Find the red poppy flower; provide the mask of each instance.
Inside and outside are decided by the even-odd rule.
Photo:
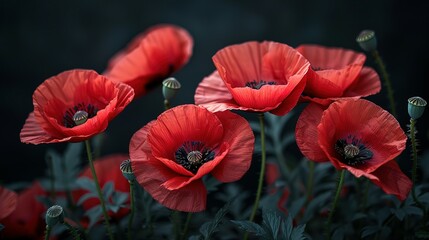
[[[134,94],[132,88],[125,84],[113,83],[103,76],[91,70],[82,70],[77,69],[63,72],[44,81],[35,91],[33,95],[33,100],[34,110],[27,119],[21,131],[20,136],[22,142],[34,144],[64,142],[77,142],[85,140],[104,131],[107,127],[109,122],[127,106],[132,101]],[[77,126],[73,120],[74,115],[79,111],[83,111],[87,113],[88,120],[82,124]]]
[[[387,193],[395,195],[402,201],[406,198],[412,185],[410,180],[400,169],[395,159],[405,148],[407,138],[396,119],[389,113],[370,101],[362,99],[352,99],[333,102],[325,111],[320,105],[312,103],[307,106],[299,117],[296,127],[296,142],[303,155],[312,161],[321,162],[330,161],[336,169],[345,169],[357,177],[365,176]]]
[[[119,167],[122,162],[130,157],[126,154],[111,154],[95,160],[94,162],[94,166],[101,189],[109,182],[114,182],[114,192],[129,193],[130,189],[130,185],[126,179],[123,175]],[[125,216],[129,212],[129,208],[120,208],[118,212],[108,211],[108,215],[114,220],[118,220]],[[83,209],[87,211],[96,206],[100,204],[99,198],[90,198],[85,200],[82,204]],[[89,191],[82,189],[73,191],[74,202],[78,202],[79,199]],[[93,181],[91,170],[88,165],[79,175],[79,177],[86,177]],[[84,218],[82,222],[82,226],[88,226],[88,219]],[[126,204],[130,203],[128,199],[125,203]]]
[[[8,216],[15,210],[17,202],[17,195],[16,193],[1,186],[0,187],[0,221]]]
[[[126,49],[119,52],[109,61],[105,74],[110,79],[128,84],[134,88],[136,97],[142,96],[148,91],[161,83],[166,78],[183,67],[189,60],[192,54],[193,46],[193,40],[190,34],[184,29],[178,26],[167,24],[163,24],[153,26],[137,36],[133,39]]]
[[[47,193],[43,189],[39,182],[36,181],[29,187],[18,193],[16,208],[9,216],[2,220],[2,223],[5,227],[0,234],[7,239],[12,238],[41,239],[43,239],[45,224],[44,214],[47,209],[43,203],[38,200],[38,197],[46,197]]]
[[[206,200],[207,191],[201,178],[206,175],[211,174],[218,180],[222,182],[231,182],[239,180],[249,169],[254,147],[254,136],[249,124],[243,117],[229,111],[213,113],[202,107],[188,104],[175,107],[164,112],[156,120],[152,121],[135,133],[130,142],[130,157],[134,174],[137,180],[151,196],[167,208],[188,212],[194,212],[203,211],[206,207]]]
[[[270,112],[277,115],[283,115],[290,111],[297,103],[301,94],[304,89],[306,80],[305,76],[309,68],[309,62],[298,52],[288,45],[269,41],[259,42],[252,41],[241,44],[232,45],[218,51],[212,58],[217,70],[209,76],[203,79],[197,88],[195,95],[195,103],[203,106],[212,111],[224,111],[230,109],[258,112]]]
[[[308,77],[306,86],[300,101],[305,102],[309,101],[318,103],[323,105],[327,105],[333,101],[345,98],[357,98],[364,97],[378,93],[381,89],[381,83],[378,75],[376,71],[369,67],[365,67],[366,56],[362,53],[351,50],[340,48],[327,47],[316,45],[304,44],[297,47],[296,50],[309,60],[311,67],[308,73]]]

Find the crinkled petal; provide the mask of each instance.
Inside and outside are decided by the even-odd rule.
[[[296,142],[302,154],[307,158],[312,161],[319,162],[325,162],[330,160],[328,158],[320,146],[318,142],[319,136],[318,132],[317,127],[321,119],[324,109],[319,104],[311,103],[306,106],[302,112],[299,117],[296,125],[295,134]]]
[[[148,136],[148,140],[151,146],[152,154],[156,157],[174,160],[175,153],[180,146],[189,141],[201,142],[211,149],[216,148],[221,141],[224,130],[221,121],[212,113],[202,107],[191,104],[186,104],[168,110],[158,116],[157,120],[150,130],[150,134]]]
[[[381,188],[385,193],[395,195],[398,199],[402,201],[406,199],[412,187],[412,181],[403,173],[398,165],[394,159],[380,167],[375,171],[369,174],[365,174],[364,176],[370,179],[373,183]]]
[[[366,161],[363,165],[356,167],[363,172],[369,173],[374,171],[381,166],[395,158],[405,149],[407,137],[396,119],[388,112],[370,101],[362,99],[354,100],[338,101],[331,104],[323,114],[322,118],[318,127],[319,140],[320,146],[336,168],[344,168],[346,165],[337,159],[338,153],[334,150],[335,142],[339,139],[343,139],[351,135],[359,139],[364,146],[370,150],[373,154],[372,158]]]
[[[253,132],[247,120],[237,114],[228,111],[224,112],[215,113],[222,123],[224,130],[223,141],[229,143],[229,150],[227,155],[216,166],[211,173],[216,179],[222,182],[231,182],[239,180],[247,172],[251,165],[255,139]]]
[[[357,96],[364,97],[376,94],[380,92],[381,90],[381,82],[378,73],[373,69],[369,67],[363,67],[363,68],[358,77],[356,78],[359,78],[345,90],[343,97],[352,97]]]
[[[189,60],[192,54],[193,44],[193,40],[190,34],[184,29],[178,26],[167,24],[160,24],[152,27],[135,37],[130,43],[125,50],[121,51],[112,57],[104,74],[112,80],[126,83],[133,87],[136,93],[136,97],[142,96],[149,90],[160,84],[166,78],[184,66]]]
[[[17,205],[17,194],[14,192],[5,188],[0,186],[0,220],[4,219],[5,218],[11,214],[15,209]]]

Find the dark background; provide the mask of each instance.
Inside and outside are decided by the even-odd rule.
[[[397,104],[398,120],[405,130],[409,119],[407,112],[407,99],[412,96],[420,96],[428,100],[428,89],[424,85],[428,80],[429,48],[426,41],[429,34],[428,1],[392,1],[388,0],[342,1],[198,1],[96,1],[86,0],[64,1],[35,1],[1,0],[0,63],[1,91],[0,97],[1,111],[1,141],[0,182],[30,181],[43,175],[46,167],[44,156],[48,147],[61,151],[67,144],[49,144],[35,145],[20,143],[19,133],[29,113],[33,110],[32,93],[44,80],[65,70],[80,68],[94,69],[100,73],[105,69],[108,59],[125,46],[136,35],[152,25],[160,23],[170,23],[185,27],[194,38],[194,51],[189,63],[174,75],[182,84],[182,90],[171,104],[193,103],[193,95],[199,81],[214,70],[211,58],[216,51],[230,44],[253,40],[270,40],[282,42],[295,47],[303,43],[315,43],[328,46],[342,47],[361,51],[354,39],[363,28],[375,30],[379,44],[378,49],[385,63],[395,90],[395,96]],[[161,87],[133,102],[111,122],[107,130],[103,154],[120,152],[128,154],[128,145],[132,134],[163,111]],[[428,112],[417,123],[421,148],[428,149]],[[387,110],[388,104],[384,88],[380,94],[368,98]],[[367,65],[375,67],[372,57],[368,56]]]

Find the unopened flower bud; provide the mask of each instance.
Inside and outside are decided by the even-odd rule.
[[[120,169],[123,175],[128,181],[132,181],[135,180],[135,174],[134,176],[132,169],[131,162],[128,158],[127,160],[124,160],[120,165]]]
[[[423,98],[416,96],[408,99],[408,112],[410,117],[415,120],[421,117],[422,116],[424,111],[427,104],[427,103]]]
[[[375,32],[371,30],[362,30],[358,36],[357,35],[356,41],[364,51],[371,52],[376,50],[377,48],[377,40],[375,34]]]
[[[173,77],[169,77],[162,82],[163,87],[162,90],[164,98],[164,99],[169,100],[175,96],[178,91],[181,87],[181,85],[179,81]]]
[[[47,227],[48,226],[51,227],[55,225],[60,222],[60,223],[64,222],[64,214],[63,209],[61,206],[57,205],[53,205],[47,210],[45,218]]]

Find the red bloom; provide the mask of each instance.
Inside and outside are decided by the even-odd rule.
[[[119,167],[122,162],[130,157],[126,154],[113,154],[101,158],[94,161],[94,166],[101,189],[104,187],[106,183],[110,182],[114,182],[114,192],[129,193],[130,185],[123,175]],[[82,203],[82,208],[86,211],[100,204],[99,198],[89,198]],[[125,216],[129,212],[129,208],[122,208],[117,212],[108,211],[108,215],[114,219],[118,220]],[[77,202],[84,194],[88,193],[88,191],[82,189],[73,191],[74,202]],[[93,181],[91,170],[88,165],[80,174],[79,177],[86,177]],[[83,225],[86,226],[88,218],[83,221]],[[126,203],[130,203],[128,199]]]
[[[39,182],[36,181],[29,187],[18,193],[17,206],[13,212],[9,216],[2,220],[2,224],[6,227],[0,233],[0,234],[6,238],[16,238],[39,239],[43,239],[45,224],[44,214],[47,208],[36,198],[42,196],[47,196],[47,194],[42,188]]]
[[[274,42],[265,41],[260,43],[251,41],[242,44],[232,45],[218,51],[212,58],[217,70],[209,76],[203,79],[196,90],[195,97],[195,103],[203,106],[207,108],[211,111],[224,111],[230,109],[258,112],[270,112],[277,115],[283,115],[290,111],[297,103],[300,96],[305,86],[305,76],[309,68],[309,62],[298,52],[288,45]]]
[[[16,193],[1,186],[0,187],[0,221],[8,216],[15,210],[17,202],[17,195]]]
[[[34,110],[27,119],[21,131],[20,136],[22,142],[34,144],[64,142],[77,142],[85,140],[104,131],[107,127],[109,122],[127,106],[131,101],[134,95],[132,88],[125,84],[117,84],[110,81],[104,77],[91,70],[70,70],[61,73],[46,80],[36,89],[33,95],[33,100]],[[74,114],[80,110],[88,113],[88,120],[83,124],[77,126],[73,120]]]
[[[345,98],[357,98],[364,97],[378,93],[381,89],[381,85],[379,77],[376,71],[369,67],[363,67],[366,57],[363,53],[359,53],[352,50],[337,48],[332,48],[316,45],[304,45],[297,46],[296,50],[307,58],[311,64],[311,68],[308,72],[308,77],[306,86],[300,101],[307,102],[309,101],[318,103],[323,105],[327,105],[333,101]]]
[[[330,161],[336,169],[346,169],[356,177],[365,176],[387,193],[396,195],[401,201],[406,198],[412,186],[412,182],[400,169],[395,159],[405,148],[407,138],[396,119],[389,113],[373,103],[363,99],[353,99],[334,102],[325,110],[319,105],[312,103],[307,106],[299,117],[296,127],[296,141],[303,155],[312,161],[321,162]]]
[[[152,88],[160,84],[164,79],[168,77],[173,73],[182,68],[189,60],[192,54],[193,40],[190,34],[184,29],[175,25],[165,24],[161,24],[150,28],[133,39],[126,49],[116,54],[109,62],[105,75],[112,80],[125,83],[133,87],[135,91],[135,98],[143,95]]]
[[[130,155],[133,171],[138,182],[161,204],[171,209],[188,212],[194,212],[203,211],[206,207],[206,200],[207,191],[201,178],[210,173],[218,180],[222,182],[231,182],[239,180],[248,170],[251,163],[254,146],[254,136],[249,124],[243,117],[228,111],[216,113],[211,113],[205,108],[189,104],[176,107],[168,110],[161,114],[156,120],[152,121],[134,134],[130,142]]]

